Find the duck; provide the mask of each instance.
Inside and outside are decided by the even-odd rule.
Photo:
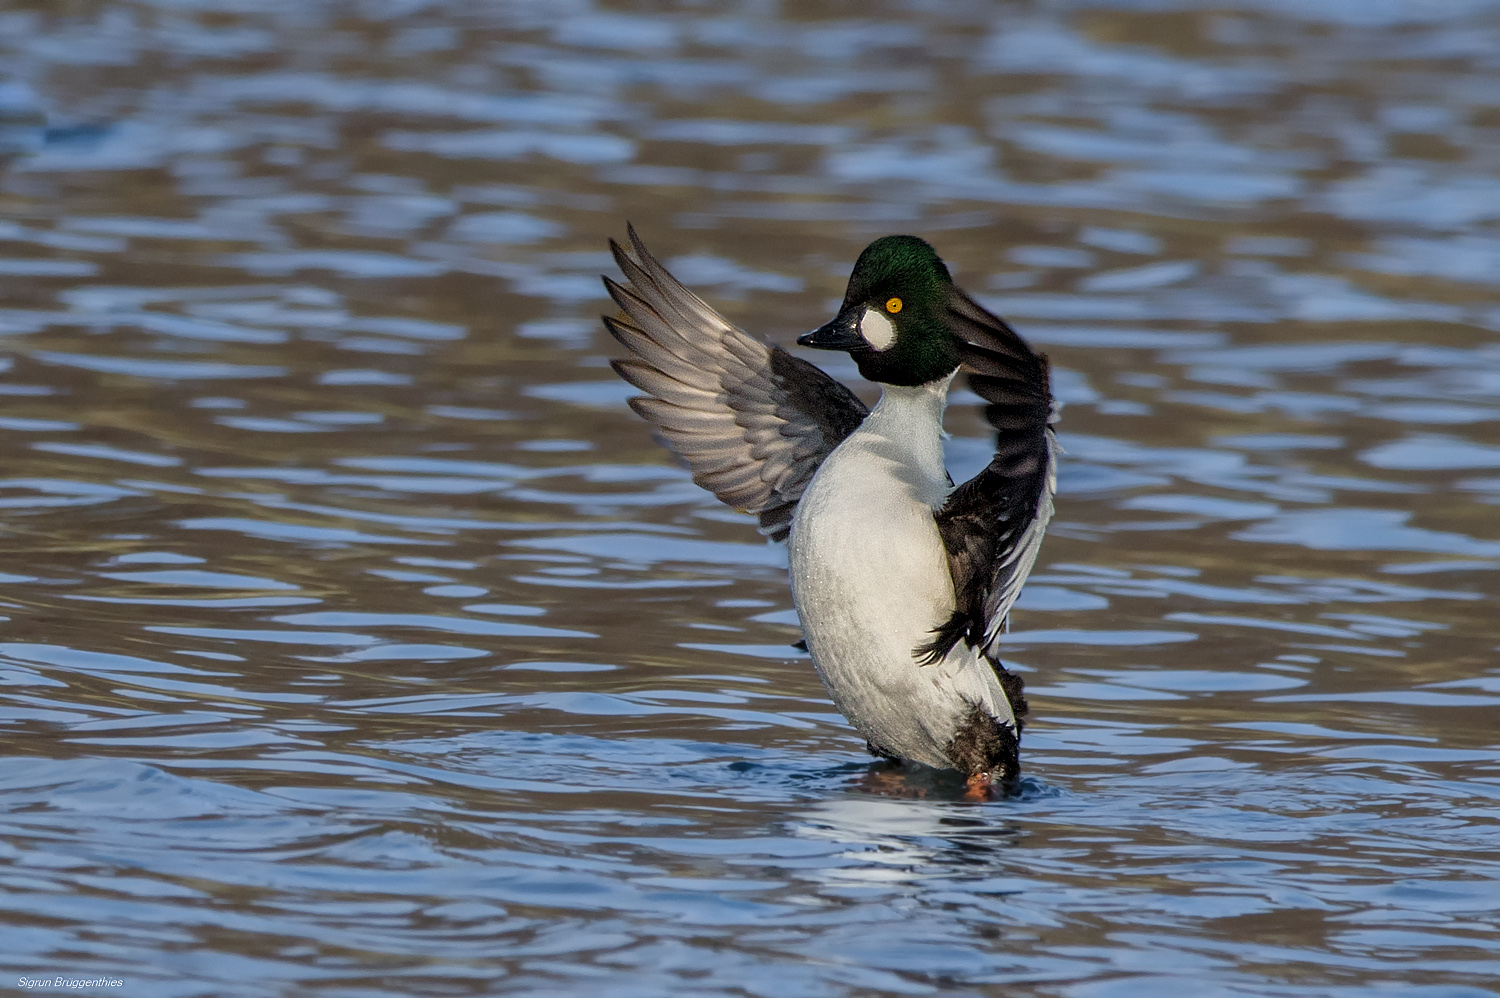
[[[626,280],[603,279],[619,313],[602,321],[630,356],[611,362],[616,374],[643,393],[628,403],[688,465],[694,481],[732,508],[757,516],[761,533],[787,545],[791,595],[813,666],[838,709],[879,759],[961,773],[970,797],[1014,792],[1020,783],[1020,734],[1029,711],[1022,679],[1000,661],[1000,641],[1052,515],[1058,451],[1048,363],[1004,321],[958,287],[934,247],[916,235],[888,235],[872,241],[857,257],[835,317],[795,340],[799,346],[848,353],[861,375],[881,389],[873,410],[845,385],[799,355],[738,328],[672,276],[628,225],[629,252],[612,238],[610,251]],[[962,369],[997,437],[993,458],[976,476],[956,486],[944,467],[943,422],[950,387]]]

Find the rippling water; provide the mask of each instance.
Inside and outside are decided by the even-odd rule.
[[[58,977],[114,977],[125,995],[693,995],[1400,996],[1474,998],[1500,980],[1500,684],[1494,602],[1500,591],[1500,10],[1481,0],[1323,0],[637,4],[272,0],[18,0],[0,10],[0,451],[4,451],[0,959],[18,990]],[[628,218],[676,271],[739,322],[782,343],[826,319],[864,242],[894,230],[927,235],[970,288],[1050,354],[1064,410],[1059,512],[1007,644],[1033,698],[1022,797],[981,805],[873,765],[797,651],[782,552],[691,484],[622,403],[598,278]],[[990,444],[973,395],[959,394],[949,420],[955,478],[979,468]]]

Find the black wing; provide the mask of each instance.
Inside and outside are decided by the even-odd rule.
[[[959,350],[973,390],[987,402],[986,418],[997,431],[997,451],[986,469],[956,489],[936,515],[955,589],[956,609],[948,621],[935,630],[933,640],[915,650],[924,662],[940,661],[962,639],[997,660],[996,640],[1005,627],[1007,615],[1029,573],[1051,513],[1055,481],[1055,447],[1051,426],[1056,418],[1046,358],[1035,352],[1002,320],[955,288],[949,316],[963,344]]]
[[[787,537],[797,502],[822,460],[859,425],[869,410],[850,390],[813,365],[736,328],[684,286],[649,254],[632,227],[628,234],[636,260],[611,239],[610,247],[629,284],[623,286],[606,277],[605,286],[624,314],[602,320],[610,332],[633,356],[611,363],[622,379],[650,394],[629,399],[632,409],[656,425],[670,446],[687,461],[695,481],[732,507],[759,515],[760,530],[776,541]]]

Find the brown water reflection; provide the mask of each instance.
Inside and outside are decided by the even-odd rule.
[[[0,412],[5,833],[0,961],[19,979],[114,975],[134,994],[894,994],[1479,996],[1500,976],[1496,627],[1499,502],[1500,18],[1489,3],[971,3],[646,5],[86,0],[0,9]],[[629,218],[684,279],[742,323],[783,343],[826,318],[860,246],[890,230],[927,235],[974,290],[1050,354],[1065,407],[1060,512],[1015,620],[1011,656],[1033,693],[1023,798],[974,807],[944,784],[889,786],[797,653],[782,553],[692,485],[624,406],[602,329],[604,244]],[[961,480],[987,458],[985,424],[967,403],[952,411],[950,463]]]

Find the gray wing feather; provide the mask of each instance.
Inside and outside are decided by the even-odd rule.
[[[634,259],[611,239],[611,250],[628,283],[624,286],[606,277],[605,285],[622,314],[603,318],[607,329],[632,355],[611,365],[624,380],[648,394],[630,399],[631,408],[657,426],[666,442],[687,461],[695,481],[731,506],[758,515],[761,531],[777,541],[786,538],[798,499],[823,459],[860,424],[868,410],[851,391],[816,367],[739,330],[679,282],[649,254],[632,227],[628,232]]]

